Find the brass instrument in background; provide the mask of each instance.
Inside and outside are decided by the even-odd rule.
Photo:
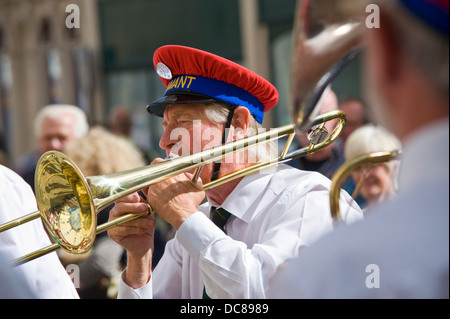
[[[394,151],[386,151],[369,153],[358,156],[351,160],[347,161],[342,165],[341,165],[332,178],[332,183],[330,191],[330,208],[334,223],[337,224],[341,222],[341,217],[339,203],[339,198],[341,189],[344,182],[351,173],[363,166],[369,164],[375,164],[387,162],[396,159],[400,153],[399,149]],[[360,181],[358,181],[357,186],[351,197],[355,198],[361,184],[364,180],[364,176],[362,176]]]
[[[356,0],[299,0],[297,4],[293,32],[290,86],[290,115],[293,122],[298,123],[297,127],[300,132],[306,131],[315,117],[320,111],[322,93],[344,68],[351,61],[357,56],[363,45],[362,36],[362,0]]]
[[[326,87],[345,66],[350,61],[362,50],[364,43],[362,37],[363,27],[364,1],[358,0],[299,0],[297,4],[293,40],[293,48],[291,74],[291,118],[295,121],[301,118],[303,125],[298,126],[300,130],[304,130],[308,125],[308,119],[313,118],[320,109],[316,104],[321,104],[319,92],[323,91]],[[341,219],[339,208],[339,196],[342,185],[347,176],[355,169],[367,163],[378,163],[387,161],[397,156],[397,152],[367,154],[346,163],[339,168],[332,180],[330,195],[330,206],[331,214],[335,223],[339,223]],[[322,76],[323,72],[333,66],[336,72]]]

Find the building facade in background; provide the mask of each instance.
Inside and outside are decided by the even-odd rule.
[[[160,119],[149,116],[144,107],[162,95],[165,89],[153,69],[152,55],[155,49],[166,44],[186,45],[212,52],[242,64],[265,77],[277,87],[280,93],[280,104],[265,117],[264,126],[268,128],[290,123],[289,114],[287,110],[290,65],[291,31],[296,4],[295,0],[51,0],[0,0],[0,129],[11,166],[35,144],[31,124],[36,113],[43,105],[57,102],[75,104],[86,110],[92,124],[106,124],[109,113],[115,106],[126,106],[133,115],[133,137],[143,149],[158,150],[158,141],[161,133]],[[338,95],[359,95],[358,66],[350,66],[334,89]],[[65,21],[70,12],[65,12],[69,4],[76,4],[80,10],[80,28],[67,28]]]
[[[47,104],[58,103],[74,104],[85,110],[91,120],[96,121],[102,117],[104,112],[103,91],[101,84],[100,46],[97,7],[95,1],[86,0],[0,0],[0,132],[7,155],[8,166],[15,168],[19,159],[36,145],[36,140],[33,134],[33,119],[38,110]],[[74,10],[66,12],[66,7],[75,3],[80,10],[80,28],[71,28],[66,26],[66,19]]]

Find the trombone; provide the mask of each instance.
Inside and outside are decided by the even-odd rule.
[[[319,139],[316,144],[312,143],[308,146],[287,154],[287,152],[296,133],[296,127],[293,123],[259,134],[189,155],[122,172],[104,175],[86,177],[72,160],[60,152],[52,151],[45,153],[40,159],[37,165],[35,179],[36,187],[36,199],[39,210],[30,214],[9,222],[0,226],[0,232],[7,230],[37,218],[41,217],[47,229],[56,242],[51,245],[14,260],[11,264],[16,266],[40,257],[61,248],[72,254],[83,254],[91,249],[96,235],[120,224],[142,216],[142,214],[127,214],[115,220],[97,226],[97,214],[120,198],[171,177],[195,169],[199,169],[206,164],[219,160],[223,157],[249,148],[259,143],[265,143],[282,137],[289,136],[280,157],[258,163],[224,176],[203,186],[205,191],[240,177],[255,173],[260,170],[275,166],[282,162],[287,161],[313,153],[329,145],[337,139],[346,123],[345,112],[337,110],[318,115],[311,124],[323,133],[323,123],[337,118],[339,122],[331,134],[325,138]]]

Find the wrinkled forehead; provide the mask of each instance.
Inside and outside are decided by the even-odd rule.
[[[175,104],[166,106],[161,124],[164,126],[170,123],[173,123],[177,121],[189,121],[191,125],[198,124],[212,126],[217,126],[221,124],[213,121],[207,114],[206,110],[207,106],[203,104],[190,104],[189,107],[183,107],[183,105]]]

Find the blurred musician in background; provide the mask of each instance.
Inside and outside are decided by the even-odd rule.
[[[24,279],[25,285],[29,287],[33,295],[29,294],[25,288],[22,292],[12,291],[3,291],[8,286],[0,285],[0,296],[15,298],[24,298],[33,297],[45,299],[72,298],[79,298],[73,282],[58,258],[57,254],[54,252],[47,255],[10,269],[10,276],[17,276]],[[0,225],[24,215],[38,210],[33,192],[28,184],[17,174],[4,166],[0,165]],[[52,244],[43,226],[41,219],[37,219],[0,233],[0,255],[5,261],[10,261]]]
[[[348,227],[343,227],[323,238],[293,261],[287,263],[273,280],[269,295],[278,298],[449,298],[449,81],[449,0],[384,0],[375,2],[380,10],[380,28],[365,28],[367,43],[364,69],[371,100],[378,122],[392,132],[402,141],[403,147],[399,177],[399,192],[396,200],[377,206],[365,220]]]

